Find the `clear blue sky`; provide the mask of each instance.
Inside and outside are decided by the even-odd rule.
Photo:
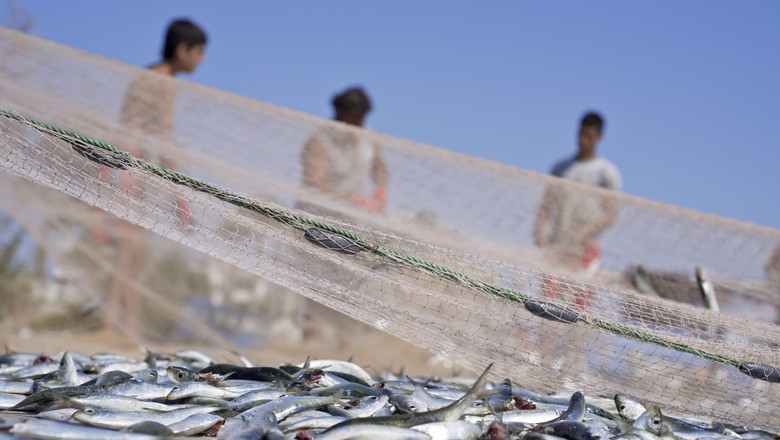
[[[354,84],[365,86],[376,103],[367,125],[378,131],[536,171],[548,172],[553,162],[574,152],[577,120],[587,108],[603,112],[608,122],[600,153],[615,162],[623,173],[625,191],[631,194],[780,229],[780,1],[543,1],[421,1],[314,1],[276,2],[246,1],[62,1],[18,0],[14,3],[36,19],[31,34],[131,64],[144,66],[157,61],[165,26],[174,17],[189,17],[206,29],[210,37],[205,63],[188,80],[309,113],[330,118],[329,98],[337,91]],[[8,12],[9,0],[0,0],[0,14]]]

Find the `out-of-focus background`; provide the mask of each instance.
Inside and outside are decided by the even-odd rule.
[[[588,4],[576,1],[471,3],[439,0],[413,3],[219,1],[193,0],[113,2],[90,0],[73,3],[36,0],[0,0],[0,25],[25,25],[30,34],[140,67],[158,61],[165,26],[174,17],[188,17],[204,27],[210,37],[204,63],[187,80],[323,117],[332,117],[329,101],[334,93],[354,84],[365,86],[376,105],[366,124],[373,130],[543,173],[549,172],[553,162],[575,152],[578,118],[588,109],[599,110],[606,118],[606,133],[600,151],[619,166],[624,178],[624,192],[647,198],[770,227],[780,227],[776,188],[780,188],[780,152],[775,121],[780,120],[780,64],[779,3],[767,0],[738,4],[724,0],[681,2],[669,0],[637,4],[614,0]]]
[[[394,5],[167,2],[120,4],[4,1],[0,34],[0,181],[1,197],[0,331],[11,348],[29,350],[136,350],[141,343],[164,349],[196,344],[224,357],[239,349],[266,364],[301,361],[305,356],[347,358],[384,370],[403,365],[421,373],[462,368],[477,371],[494,362],[494,372],[543,393],[563,389],[641,395],[649,402],[715,419],[775,428],[779,388],[770,383],[780,362],[780,240],[774,123],[778,116],[777,4],[756,2],[740,8],[725,2],[584,5],[576,2]],[[190,18],[207,31],[206,59],[193,75],[172,78],[142,69],[159,61],[164,29],[173,18]],[[595,180],[550,177],[552,163],[573,156],[591,125],[580,127],[580,117],[590,109],[605,115],[606,125],[597,151],[620,169],[622,188],[607,166]],[[355,85],[364,87],[374,104],[365,128],[350,126],[358,112],[334,123],[330,105],[333,95]],[[311,177],[324,169],[328,184]]]

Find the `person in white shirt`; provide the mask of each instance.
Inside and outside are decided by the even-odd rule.
[[[612,198],[568,184],[557,185],[553,184],[547,190],[537,215],[535,230],[535,244],[548,252],[555,261],[570,270],[585,270],[593,274],[598,268],[600,257],[599,236],[614,222],[617,215],[617,205]],[[621,189],[621,175],[614,164],[597,154],[597,147],[603,136],[604,120],[598,113],[590,112],[582,116],[578,137],[578,149],[576,154],[555,164],[551,174],[571,181],[618,191]],[[590,298],[577,298],[577,305],[583,308],[589,308]],[[556,296],[554,292],[547,292],[545,296]]]

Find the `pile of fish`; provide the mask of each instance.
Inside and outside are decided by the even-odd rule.
[[[446,381],[436,378],[414,379],[398,374],[371,375],[353,362],[336,360],[307,361],[299,366],[259,367],[239,355],[242,365],[221,363],[200,351],[188,350],[170,354],[149,352],[143,361],[110,354],[83,355],[67,351],[50,357],[37,353],[8,352],[0,358],[0,438],[45,439],[147,439],[171,437],[214,436],[220,439],[536,439],[779,438],[773,434],[720,423],[708,424],[664,416],[656,406],[647,406],[620,394],[611,399],[587,399],[579,391],[568,397],[542,396],[515,386],[507,379],[493,383],[488,381],[490,366],[472,383],[456,377]]]

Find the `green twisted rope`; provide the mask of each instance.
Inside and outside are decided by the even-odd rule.
[[[41,122],[24,117],[10,111],[0,109],[0,115],[53,133],[59,137],[68,138],[105,150],[126,160],[129,165],[144,170],[173,182],[211,195],[221,200],[258,213],[300,230],[304,231],[312,226],[348,238],[365,250],[396,263],[415,268],[436,276],[483,292],[527,305],[527,302],[534,302],[532,297],[513,290],[490,284],[442,266],[394,250],[383,246],[376,246],[350,231],[284,210],[261,205],[251,199],[174,171],[149,163],[105,142],[91,138]],[[631,326],[602,320],[579,312],[566,322],[580,322],[592,325],[614,334],[688,353],[716,362],[736,367],[753,377],[768,380],[762,376],[770,377],[778,371],[774,367],[741,362],[714,354],[643,331]],[[758,373],[744,371],[746,365],[753,369],[763,367]],[[557,307],[549,303],[545,306]]]

